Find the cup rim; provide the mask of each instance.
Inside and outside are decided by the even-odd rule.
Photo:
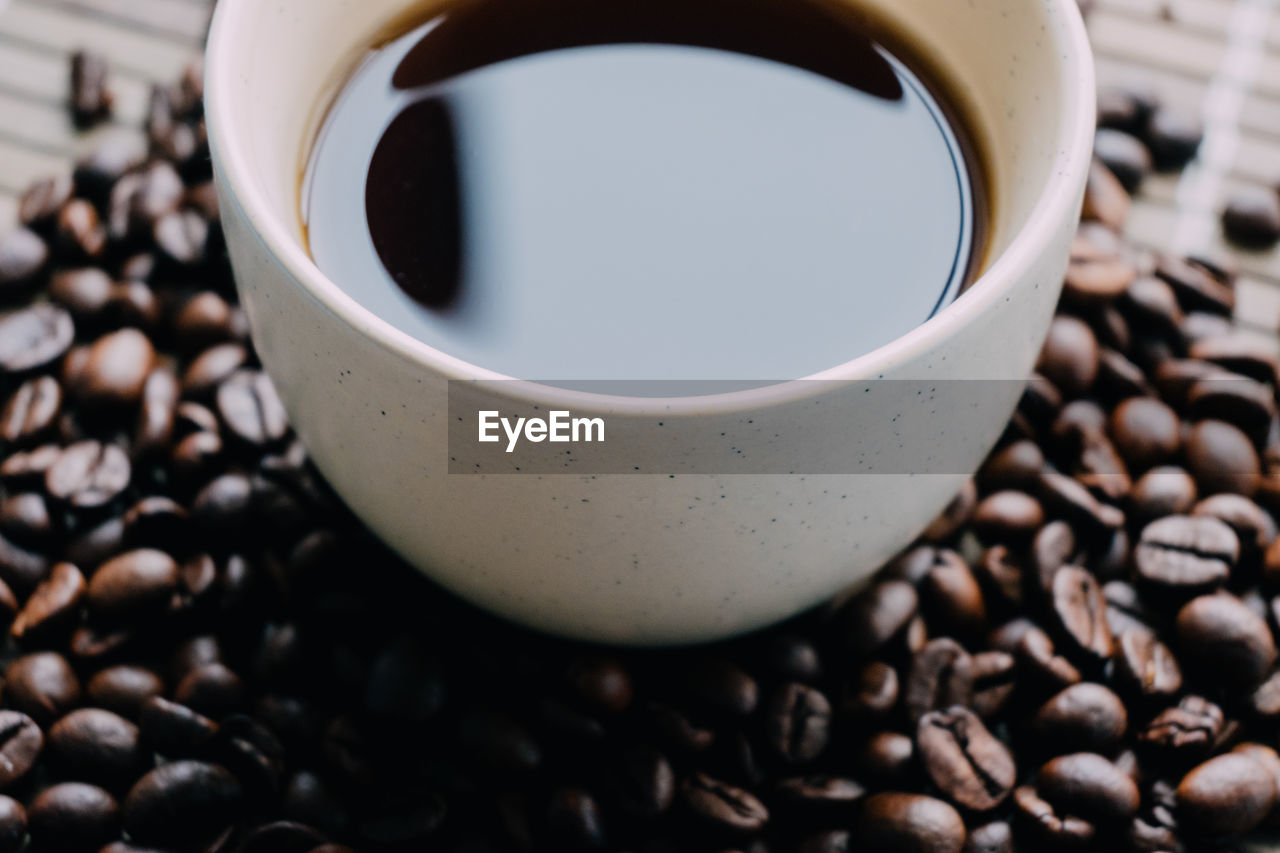
[[[1092,162],[1092,141],[1096,120],[1096,99],[1093,57],[1082,16],[1075,0],[1046,4],[1048,14],[1063,18],[1055,45],[1062,59],[1060,83],[1068,93],[1067,111],[1060,126],[1054,164],[1032,210],[1006,248],[965,291],[924,322],[891,341],[847,361],[807,376],[736,391],[677,397],[639,397],[575,390],[512,377],[455,357],[408,334],[367,309],[324,274],[267,203],[264,189],[251,177],[244,144],[238,144],[228,119],[231,88],[222,78],[236,72],[221,56],[233,47],[239,18],[259,0],[224,0],[216,7],[206,48],[205,113],[214,172],[222,178],[229,199],[245,217],[268,252],[326,310],[372,343],[408,362],[453,381],[501,380],[505,396],[524,402],[636,415],[659,413],[665,417],[748,411],[795,402],[815,395],[815,388],[826,389],[884,376],[958,330],[1003,296],[1048,246],[1061,219],[1078,217],[1078,189]]]

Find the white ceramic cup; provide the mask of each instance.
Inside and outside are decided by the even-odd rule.
[[[889,344],[810,379],[732,393],[661,401],[592,395],[518,381],[484,384],[495,409],[539,406],[607,417],[611,447],[654,441],[653,420],[663,418],[665,446],[698,456],[698,474],[451,475],[446,444],[449,380],[503,378],[415,340],[363,308],[317,269],[304,247],[297,203],[302,159],[345,63],[391,20],[422,0],[220,0],[207,52],[207,119],[227,241],[258,351],[315,463],[356,513],[393,548],[440,583],[483,607],[550,632],[626,644],[703,641],[749,630],[798,612],[866,576],[927,526],[994,444],[1018,400],[1017,382],[996,383],[963,415],[929,406],[859,405],[850,390],[881,379],[1016,380],[1028,377],[1055,307],[1090,161],[1095,106],[1092,60],[1075,0],[851,0],[890,20],[952,75],[989,150],[993,223],[987,268],[978,281],[930,320]],[[946,472],[855,473],[849,463],[850,444],[871,452],[889,446],[926,459],[942,440],[955,460]],[[795,474],[716,474],[714,460],[747,446],[760,459],[804,457],[809,470]],[[732,449],[705,440],[728,431],[737,440]]]

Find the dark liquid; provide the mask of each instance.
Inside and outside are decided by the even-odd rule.
[[[437,349],[493,371],[533,379],[788,379],[831,368],[892,340],[927,319],[965,287],[979,264],[985,227],[982,181],[968,139],[910,67],[870,38],[854,11],[823,0],[457,0],[429,21],[374,51],[356,71],[331,109],[309,164],[303,207],[313,257],[324,272],[374,313]]]

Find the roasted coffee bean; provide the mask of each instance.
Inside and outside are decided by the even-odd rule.
[[[1149,469],[1134,485],[1129,496],[1133,517],[1143,521],[1152,520],[1169,515],[1185,515],[1191,511],[1196,501],[1198,493],[1194,479],[1184,469],[1172,466],[1160,466]]]
[[[153,238],[156,246],[165,258],[171,262],[180,266],[195,266],[205,261],[209,234],[208,222],[196,212],[189,210],[170,212],[156,220],[153,229]]]
[[[77,195],[84,198],[105,209],[112,189],[119,179],[139,164],[138,148],[133,141],[124,135],[113,135],[105,138],[77,163],[73,176]]]
[[[185,302],[172,322],[174,332],[180,339],[177,343],[185,349],[196,350],[203,345],[209,345],[242,337],[241,320],[233,307],[214,291],[200,291]]]
[[[87,701],[90,705],[111,711],[125,718],[136,722],[140,718],[141,709],[146,700],[154,696],[162,696],[164,692],[164,682],[154,671],[137,665],[123,664],[103,669],[90,678],[85,687]]]
[[[1043,523],[1044,515],[1039,502],[1024,492],[1008,490],[994,493],[982,500],[975,508],[972,519],[973,528],[983,540],[990,542],[1025,543]]]
[[[0,501],[0,531],[21,543],[32,545],[45,541],[53,533],[54,527],[47,503],[38,492],[18,492]]]
[[[102,258],[107,248],[108,236],[106,228],[102,223],[96,208],[90,202],[76,197],[63,206],[57,217],[54,238],[56,245],[62,253],[81,262],[96,262]]]
[[[972,656],[972,667],[974,682],[974,693],[971,702],[972,709],[983,719],[994,717],[1002,711],[1012,695],[1015,687],[1016,671],[1016,662],[1012,654],[1001,651],[988,651],[978,653]]]
[[[1236,597],[1223,593],[1195,597],[1180,610],[1177,617],[1177,636],[1184,657],[1213,672],[1219,681],[1243,688],[1252,689],[1269,673],[1277,658],[1277,650],[1267,624]]]
[[[600,810],[594,797],[584,789],[572,787],[563,787],[552,792],[548,812],[548,829],[558,844],[568,849],[594,849],[604,845],[605,837]]]
[[[248,353],[244,346],[238,343],[224,343],[212,346],[201,353],[189,364],[182,377],[182,388],[184,395],[191,397],[201,397],[211,393],[237,370],[244,366],[248,359]]]
[[[241,790],[234,777],[222,767],[197,761],[177,761],[161,765],[143,776],[131,789],[124,803],[123,814],[125,828],[132,838],[143,843],[166,845],[215,836],[234,820],[241,807]]]
[[[1053,521],[1046,525],[1036,534],[1031,546],[1031,560],[1034,576],[1033,591],[1046,597],[1052,594],[1053,580],[1057,573],[1073,556],[1077,549],[1076,535],[1070,525],[1063,521]]]
[[[840,621],[845,630],[844,636],[850,653],[859,656],[873,654],[903,632],[917,611],[919,600],[915,589],[911,584],[900,581],[881,581],[870,584],[851,600],[844,610]]]
[[[892,792],[875,794],[866,801],[861,818],[855,831],[856,849],[872,853],[961,853],[965,842],[966,832],[963,820],[953,807],[943,801],[919,794]]]
[[[115,799],[106,791],[93,785],[76,782],[64,782],[47,788],[32,800],[27,810],[28,828],[34,845],[43,850],[92,850],[115,838],[119,832],[120,808]]]
[[[1014,560],[1007,546],[996,545],[985,550],[980,558],[974,566],[973,574],[982,592],[984,607],[989,603],[991,608],[997,615],[1019,609],[1023,604],[1024,571]]]
[[[646,819],[653,819],[667,812],[673,801],[675,790],[675,776],[670,764],[662,753],[648,746],[637,746],[629,749],[622,754],[616,779],[620,804],[628,813]]]
[[[244,701],[244,684],[239,675],[221,663],[208,663],[195,668],[189,672],[178,682],[173,695],[174,700],[198,712],[214,718],[220,717],[239,709]]]
[[[1156,335],[1163,339],[1180,339],[1184,322],[1184,313],[1173,287],[1166,281],[1150,275],[1142,275],[1133,281],[1118,302],[1123,313],[1136,328]]]
[[[1116,679],[1136,696],[1146,699],[1172,698],[1181,690],[1183,682],[1181,669],[1172,651],[1151,632],[1143,629],[1135,628],[1120,634],[1116,662]]]
[[[972,700],[973,686],[972,657],[957,643],[947,637],[929,641],[912,659],[906,682],[904,700],[909,719],[917,722],[926,712],[945,709],[955,705],[966,705]]]
[[[10,301],[27,295],[46,268],[50,257],[48,246],[37,234],[25,228],[17,228],[0,235],[0,302]]]
[[[989,732],[978,717],[968,710],[958,706],[944,711],[929,712],[920,719],[916,737],[918,749],[924,768],[934,783],[953,803],[972,811],[988,811],[1000,805],[1009,794],[1016,780],[1016,771],[1013,757],[1007,748]]]
[[[12,623],[11,634],[21,644],[57,637],[66,633],[78,616],[78,609],[84,597],[86,586],[84,576],[74,564],[64,562],[55,565],[48,576],[33,592]]]
[[[1114,643],[1106,617],[1106,603],[1098,583],[1088,571],[1076,566],[1064,566],[1054,575],[1052,590],[1053,611],[1062,630],[1063,637],[1069,640],[1077,650],[1094,659],[1104,661],[1112,656]]]
[[[143,700],[139,710],[139,729],[142,737],[160,753],[169,757],[182,757],[194,755],[209,743],[217,732],[217,725],[211,720],[182,705],[157,695]]]
[[[1193,420],[1216,418],[1234,425],[1247,435],[1259,446],[1265,444],[1270,427],[1277,414],[1274,393],[1270,387],[1248,377],[1223,371],[1222,375],[1206,377],[1194,383],[1188,393],[1187,402],[1188,415]]]
[[[1040,354],[1036,369],[1056,386],[1072,394],[1082,394],[1092,385],[1098,369],[1098,343],[1092,330],[1083,321],[1061,314],[1053,320],[1048,336]]]
[[[61,387],[53,377],[41,376],[27,381],[17,388],[8,399],[0,413],[0,439],[12,445],[26,444],[40,438],[52,428],[61,409],[62,401]]]
[[[155,351],[149,339],[137,329],[127,328],[102,336],[90,347],[85,363],[77,378],[74,390],[89,403],[117,406],[135,406],[141,398],[145,384],[155,362]]]
[[[237,372],[219,386],[216,397],[218,412],[227,429],[239,440],[254,445],[272,444],[282,439],[287,435],[288,426],[284,409],[270,381],[264,373],[258,371],[242,370]]]
[[[1230,316],[1235,304],[1234,292],[1201,267],[1170,256],[1161,256],[1154,273],[1173,288],[1181,305],[1188,311],[1202,311]],[[1201,358],[1192,351],[1193,357]]]
[[[1180,169],[1196,156],[1203,134],[1203,127],[1196,115],[1172,107],[1160,106],[1152,113],[1146,128],[1146,138],[1157,167],[1162,170]]]
[[[719,781],[701,773],[695,773],[683,781],[680,788],[682,799],[692,813],[718,829],[742,833],[758,831],[768,823],[769,813],[763,804],[747,791]]]
[[[1034,442],[1024,440],[1014,442],[997,451],[984,463],[977,476],[979,483],[989,492],[1010,489],[1026,491],[1035,487],[1039,473],[1044,467],[1045,459],[1042,451]]]
[[[1102,127],[1097,133],[1094,144],[1094,153],[1118,179],[1128,193],[1135,193],[1152,167],[1152,157],[1145,145],[1137,138],[1123,131]]]
[[[1056,654],[1052,640],[1044,631],[1036,627],[1032,627],[1020,638],[1014,652],[1015,659],[1018,663],[1020,673],[1028,683],[1039,685],[1051,692],[1056,692],[1064,687],[1080,682],[1082,677],[1078,669],[1061,655]]]
[[[1109,536],[1124,523],[1124,514],[1118,508],[1101,502],[1094,497],[1085,486],[1072,478],[1047,468],[1040,474],[1037,495],[1048,516],[1062,518],[1075,525],[1092,536]]]
[[[1164,760],[1184,763],[1197,760],[1212,749],[1222,731],[1225,720],[1222,710],[1218,706],[1199,696],[1189,695],[1183,697],[1176,706],[1166,709],[1156,716],[1139,735],[1139,741],[1144,747],[1158,752]]]
[[[1096,157],[1090,165],[1087,178],[1081,216],[1083,221],[1088,224],[1096,222],[1110,229],[1119,230],[1123,228],[1131,206],[1131,198],[1115,175]]]
[[[69,175],[59,175],[38,180],[32,183],[19,199],[18,220],[27,228],[46,234],[55,220],[59,210],[74,194],[74,185]]]
[[[785,818],[822,825],[842,822],[852,815],[856,806],[867,796],[865,787],[852,779],[823,775],[786,778],[777,784],[775,801]]]
[[[766,716],[767,737],[774,750],[788,762],[797,763],[811,761],[819,756],[827,746],[831,716],[831,707],[825,696],[813,688],[793,682],[781,687],[773,696],[768,705]]]
[[[44,745],[44,737],[38,725],[27,715],[15,711],[1,710],[0,715],[0,789],[10,790],[33,769]]]
[[[0,372],[16,374],[41,368],[61,357],[71,346],[74,335],[74,328],[70,315],[63,309],[48,303],[38,303],[28,307],[0,316]]]
[[[1061,812],[1096,820],[1113,822],[1132,818],[1140,806],[1140,792],[1133,780],[1103,756],[1086,752],[1061,756],[1050,761],[1041,768],[1037,782],[1037,793]]]
[[[852,681],[849,695],[844,704],[845,710],[862,719],[879,718],[888,714],[897,704],[899,693],[899,680],[897,672],[894,668],[883,662],[873,662],[862,667]]]
[[[1051,698],[1036,712],[1032,722],[1037,741],[1037,746],[1051,754],[1086,752],[1112,754],[1120,744],[1128,728],[1128,715],[1123,703],[1111,690],[1100,684],[1084,682],[1067,687]]]
[[[943,549],[935,552],[934,558],[920,583],[922,607],[929,625],[939,632],[963,638],[979,636],[986,628],[986,607],[977,580],[967,564],[957,553]]]
[[[1157,106],[1157,97],[1150,92],[1131,88],[1110,87],[1099,90],[1097,103],[1098,127],[1113,128],[1139,135],[1144,131],[1151,114]]]
[[[1201,494],[1206,495],[1222,492],[1231,492],[1251,496],[1257,488],[1260,470],[1257,453],[1247,435],[1232,424],[1216,420],[1204,420],[1195,425],[1188,434],[1185,451],[1188,468],[1197,481]]]
[[[132,782],[145,767],[147,756],[139,746],[139,730],[133,723],[109,711],[96,708],[84,708],[68,713],[48,730],[48,751],[61,769],[73,778],[93,782],[111,788]]]
[[[1277,355],[1268,344],[1260,342],[1255,338],[1234,332],[1195,341],[1190,348],[1190,357],[1212,363],[1231,372],[1243,375],[1264,383],[1275,383],[1280,364]],[[1211,372],[1210,376],[1219,375]]]
[[[1275,781],[1267,769],[1254,759],[1238,752],[1214,757],[1190,771],[1177,786],[1177,813],[1179,820],[1197,832],[1210,836],[1228,836],[1246,832],[1258,826],[1272,810],[1278,800]]]
[[[801,635],[776,634],[765,639],[759,651],[760,663],[779,677],[811,683],[821,678],[824,671],[817,645]],[[632,693],[631,680],[625,669],[617,669],[614,676],[604,683],[612,686],[601,695],[615,697],[615,701],[608,702],[607,706],[618,704],[622,696],[626,696],[626,704],[630,704]],[[625,692],[617,688],[623,683],[627,684]]]
[[[75,443],[64,449],[45,475],[45,489],[50,496],[75,508],[94,509],[110,503],[127,488],[131,477],[131,468],[127,455],[118,446],[90,440]]]
[[[45,577],[49,568],[47,560],[42,554],[27,550],[0,535],[0,580],[6,587],[23,592],[29,591]],[[0,594],[0,606],[8,605],[8,600]]]
[[[31,717],[42,725],[48,725],[79,704],[81,697],[81,687],[78,679],[64,657],[52,652],[36,652],[18,658],[10,663],[5,671],[5,694],[7,704]]]
[[[1145,582],[1163,589],[1183,595],[1212,589],[1226,583],[1239,556],[1239,541],[1231,528],[1216,518],[1173,515],[1165,517],[1151,523],[1144,528],[1134,554],[1134,564],[1138,577]]]
[[[896,731],[881,731],[863,740],[854,750],[852,756],[854,767],[861,777],[874,780],[877,788],[906,787],[912,785],[918,775],[914,739]]]
[[[1012,829],[1009,823],[1005,821],[993,821],[970,830],[962,853],[1014,853],[1014,838]]]
[[[82,129],[92,126],[110,115],[114,99],[108,85],[108,66],[106,57],[99,53],[81,50],[71,55],[70,100],[72,115],[77,126]]]
[[[1034,787],[1027,785],[1017,788],[1014,793],[1015,818],[1019,838],[1039,844],[1046,844],[1052,849],[1067,851],[1094,851],[1097,831],[1094,825],[1076,816],[1059,814],[1051,803],[1039,796]]]
[[[1165,403],[1151,397],[1132,397],[1120,403],[1110,415],[1108,429],[1117,450],[1132,469],[1143,471],[1161,464],[1175,457],[1181,445],[1181,426],[1177,414]]]
[[[177,589],[179,580],[178,564],[168,554],[152,549],[140,549],[124,553],[101,565],[89,580],[87,602],[92,613],[100,619],[115,621],[142,617],[164,609]]]
[[[758,686],[753,678],[730,661],[718,657],[703,655],[690,662],[684,673],[683,679],[686,690],[692,698],[711,709],[724,714],[743,716],[750,714],[757,707],[759,691]]]

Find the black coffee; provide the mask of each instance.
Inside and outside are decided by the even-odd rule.
[[[783,379],[805,376],[840,364],[910,331],[953,298],[975,274],[983,249],[984,188],[970,139],[911,61],[886,49],[857,11],[828,0],[457,0],[367,55],[332,106],[309,163],[302,207],[313,255],[320,268],[365,306],[409,334],[451,355],[505,374],[535,379]]]

